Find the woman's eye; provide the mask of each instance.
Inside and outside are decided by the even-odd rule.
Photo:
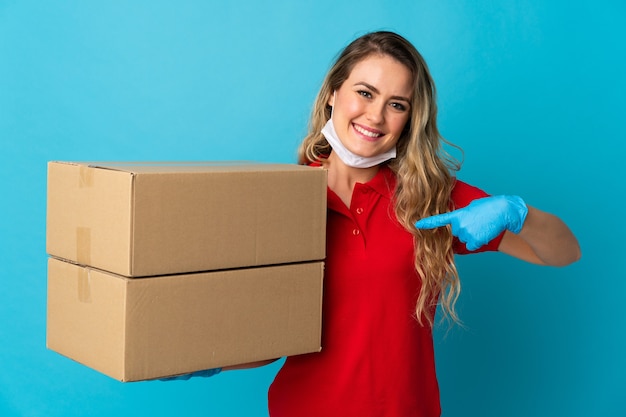
[[[359,90],[357,93],[362,96],[367,98],[371,98],[372,96],[372,94],[370,92],[362,90]]]
[[[404,104],[395,102],[392,102],[391,105],[393,108],[399,111],[404,111],[406,110],[406,106]]]

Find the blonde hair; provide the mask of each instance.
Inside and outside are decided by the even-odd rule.
[[[452,173],[460,168],[460,164],[443,149],[443,143],[459,148],[442,138],[438,130],[436,120],[437,116],[436,93],[434,83],[424,59],[410,42],[396,33],[383,31],[370,33],[356,39],[343,50],[329,71],[315,100],[309,124],[309,130],[299,149],[299,163],[306,164],[322,160],[330,154],[332,149],[320,131],[330,117],[331,108],[327,103],[333,91],[339,89],[357,63],[374,54],[390,56],[408,68],[414,80],[410,117],[397,144],[397,157],[387,164],[397,176],[394,206],[396,217],[406,230],[413,234],[415,243],[414,267],[423,281],[415,310],[417,320],[422,324],[424,317],[432,327],[437,303],[441,304],[444,316],[455,322],[459,321],[454,306],[460,292],[460,283],[453,256],[452,244],[453,240],[449,227],[430,230],[417,230],[413,224],[421,218],[449,211],[451,207],[451,192],[454,186],[455,179]]]

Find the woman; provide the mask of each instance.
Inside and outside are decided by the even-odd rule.
[[[459,279],[454,263],[453,254],[497,250],[533,263],[560,266],[576,261],[581,256],[578,243],[568,227],[556,217],[526,205],[521,198],[514,196],[491,196],[458,180],[451,174],[459,168],[444,152],[436,121],[435,87],[423,58],[407,40],[392,32],[374,32],[358,38],[345,48],[327,75],[314,104],[309,133],[302,143],[299,154],[300,163],[326,168],[328,172],[328,219],[322,353],[288,357],[269,390],[269,410],[272,417],[295,416],[360,416],[428,417],[441,415],[433,352],[432,328],[436,305],[440,303],[443,313],[457,321],[454,304],[459,292]]]

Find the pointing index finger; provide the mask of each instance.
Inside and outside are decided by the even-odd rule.
[[[419,229],[431,229],[439,227],[445,226],[451,223],[451,213],[444,213],[442,214],[436,215],[421,219],[415,223],[415,227]]]

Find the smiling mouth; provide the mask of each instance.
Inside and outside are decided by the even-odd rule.
[[[366,129],[358,125],[354,124],[353,125],[354,129],[359,133],[369,138],[375,139],[380,137],[384,134],[380,132],[374,132]]]

